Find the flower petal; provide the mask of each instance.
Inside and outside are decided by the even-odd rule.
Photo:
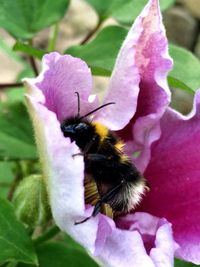
[[[172,232],[171,225],[163,220],[164,221],[159,223],[161,223],[161,225],[157,231],[155,242],[155,248],[152,248],[150,252],[150,256],[157,267],[170,267],[174,266],[174,252],[176,247],[172,236]]]
[[[196,93],[194,109],[188,116],[184,116],[169,108],[161,120],[161,126],[162,134],[160,139],[152,147],[152,154],[150,162],[144,175],[148,179],[151,189],[145,198],[142,204],[141,210],[147,211],[159,217],[164,217],[173,224],[174,237],[176,241],[180,246],[177,252],[177,256],[200,265],[200,226],[199,222],[200,218],[200,188],[199,184],[200,178],[200,105],[200,90]]]
[[[119,52],[112,75],[110,81],[109,88],[106,96],[103,103],[113,102],[114,101],[116,105],[109,106],[109,108],[104,110],[98,113],[97,119],[112,130],[119,130],[123,128],[130,120],[133,116],[136,110],[137,104],[137,100],[139,92],[139,86],[140,78],[138,68],[135,61],[136,53],[136,48],[138,44],[138,40],[140,36],[141,26],[141,18],[138,18],[135,23],[131,28]]]
[[[152,260],[147,254],[140,234],[136,231],[121,230],[117,228],[115,228],[112,233],[112,235],[107,238],[101,253],[99,257],[102,262],[108,267],[122,267],[127,266],[136,267],[140,266],[141,267],[155,267]]]
[[[57,119],[56,114],[46,108],[40,101],[42,98],[42,94],[40,90],[32,86],[26,82],[27,90],[28,88],[27,99],[28,109],[33,121],[39,154],[43,169],[44,175],[47,185],[53,216],[58,226],[63,230],[69,233],[75,239],[86,247],[91,251],[95,251],[95,245],[98,223],[98,218],[93,219],[83,224],[77,225],[73,224],[81,218],[89,216],[92,212],[91,208],[85,210],[83,181],[84,177],[84,165],[83,158],[80,156],[73,157],[73,154],[79,153],[79,150],[75,143],[71,143],[69,139],[64,137],[60,129],[60,123]]]
[[[120,134],[126,142],[133,141],[128,145],[134,149],[130,152],[129,148],[126,150],[131,154],[129,154],[140,171],[143,172],[149,162],[150,156],[150,147],[152,143],[160,137],[160,132],[159,121],[170,101],[170,92],[167,83],[167,75],[172,66],[172,61],[168,53],[167,38],[166,40],[165,31],[162,22],[162,18],[157,0],[151,0],[136,21],[133,27],[134,33],[136,32],[137,36],[137,41],[134,48],[135,52],[134,56],[136,65],[140,76],[140,82],[139,87],[140,89],[137,101],[137,109],[134,117],[131,121],[120,133]],[[139,156],[136,158],[133,157],[134,152],[139,152]],[[128,99],[130,96],[126,94]]]
[[[90,70],[84,61],[78,58],[75,58],[69,55],[62,56],[56,52],[52,52],[54,53],[47,54],[43,57],[42,64],[43,69],[41,73],[37,78],[33,79],[27,79],[32,85],[40,89],[44,95],[45,103],[46,107],[57,115],[59,121],[62,121],[66,118],[77,115],[78,111],[78,104],[77,97],[75,92],[79,92],[80,96],[81,116],[88,112],[97,107],[97,99],[94,100],[92,104],[87,101],[91,92],[92,84],[92,78]]]
[[[153,266],[160,267],[172,267],[174,260],[174,251],[177,245],[174,243],[171,229],[171,225],[164,219],[160,219],[149,214],[140,212],[138,213],[132,214],[119,218],[117,222],[118,227],[126,229],[133,232],[139,231],[142,236],[145,246],[147,253],[153,262]],[[143,266],[139,264],[135,266]]]

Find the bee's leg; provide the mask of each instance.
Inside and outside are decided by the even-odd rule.
[[[96,135],[95,135],[94,136],[86,146],[84,150],[85,151],[83,151],[79,153],[73,154],[72,157],[79,156],[85,156],[91,148],[93,145],[97,140],[98,136]]]
[[[76,222],[73,224],[76,225],[81,224],[85,222],[91,218],[91,216],[88,217],[87,216],[84,220]]]
[[[107,203],[113,198],[122,186],[124,184],[124,180],[120,180],[122,181],[117,185],[106,192],[96,204],[93,211],[92,216],[94,217],[100,212],[102,204]]]
[[[98,139],[98,135],[94,135],[93,137],[88,143],[84,149],[83,153],[84,155],[87,154],[92,147],[97,141]]]
[[[75,156],[84,156],[84,154],[80,152],[79,153],[73,154],[72,155],[73,159]]]
[[[124,180],[120,180],[122,181],[117,185],[104,194],[101,198],[96,204],[93,211],[92,215],[84,219],[84,220],[73,223],[76,225],[83,223],[90,219],[92,217],[94,217],[100,212],[102,204],[107,203],[118,191],[124,183]]]
[[[84,156],[86,157],[86,158],[91,161],[96,162],[94,161],[98,162],[101,161],[110,160],[114,158],[111,156],[101,154],[95,153],[91,153]]]

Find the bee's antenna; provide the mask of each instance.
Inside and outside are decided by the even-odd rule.
[[[80,117],[80,96],[78,92],[75,92],[76,96],[77,94],[78,106],[78,110],[77,117]]]
[[[80,118],[81,119],[82,119],[92,114],[100,109],[104,108],[105,107],[112,104],[117,104],[114,102],[110,102],[105,104],[104,104],[97,108],[91,111],[85,115]]]

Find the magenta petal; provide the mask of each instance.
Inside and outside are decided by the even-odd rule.
[[[172,67],[172,61],[168,53],[167,41],[158,4],[157,0],[151,0],[142,13],[137,19],[134,25],[136,33],[139,34],[136,46],[135,47],[135,62],[140,76],[139,93],[137,101],[137,109],[134,117],[128,125],[119,133],[126,142],[130,141],[127,150],[138,168],[143,172],[149,162],[150,156],[150,147],[152,143],[160,137],[160,132],[159,121],[170,101],[170,92],[167,83],[167,75]],[[134,152],[137,152],[137,157],[134,157]]]
[[[200,226],[199,222],[200,218],[200,146],[200,91],[198,91],[195,98],[195,105],[191,114],[187,117],[180,114],[169,108],[161,120],[161,127],[162,133],[161,137],[152,147],[152,157],[144,176],[148,179],[151,189],[150,193],[146,196],[142,205],[141,209],[151,213],[159,217],[166,217],[173,225],[174,236],[176,241],[181,247],[177,252],[177,256],[200,265]]]
[[[55,113],[60,121],[71,116],[77,115],[78,110],[77,101],[76,91],[79,92],[81,101],[81,114],[83,115],[93,109],[97,104],[96,100],[92,105],[88,102],[88,98],[91,92],[92,86],[92,79],[91,72],[85,62],[78,58],[75,58],[69,55],[61,56],[58,52],[54,52],[44,56],[42,61],[42,65],[43,69],[40,75],[35,79],[28,80],[35,86],[41,90],[45,98],[45,103],[44,103],[47,108]]]

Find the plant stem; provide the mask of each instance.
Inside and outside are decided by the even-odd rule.
[[[0,84],[0,89],[2,89],[12,87],[19,87],[23,86],[23,83],[19,82],[17,83],[10,83]]]
[[[37,68],[35,60],[33,56],[28,56],[29,61],[32,68],[34,72],[35,76],[38,76],[39,73]],[[29,40],[29,45],[33,46],[32,45],[32,42],[33,44],[32,40]]]
[[[17,174],[14,179],[12,183],[9,191],[7,197],[8,200],[11,201],[13,197],[15,190],[19,182],[20,178],[19,174]]]
[[[102,24],[103,20],[100,20],[100,18],[95,28],[89,32],[86,36],[82,41],[80,44],[82,45],[88,42],[88,41],[99,29]]]
[[[35,245],[38,245],[47,241],[57,235],[60,231],[60,229],[55,225],[53,226],[46,232],[42,235],[35,239],[33,241]]]
[[[54,51],[55,50],[57,37],[58,35],[59,23],[56,23],[56,24],[52,26],[50,33],[50,36],[48,44],[48,49],[47,47],[48,52]]]
[[[29,56],[28,59],[29,57],[30,64],[34,72],[35,76],[38,76],[39,73],[36,65],[35,60],[33,56]]]

